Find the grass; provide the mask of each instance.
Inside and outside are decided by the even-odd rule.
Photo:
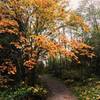
[[[27,86],[29,87],[25,86],[23,86],[13,89],[15,88],[10,88],[6,90],[0,91],[0,100],[25,100],[27,99],[23,99],[21,98],[30,97],[37,97],[42,99],[40,100],[42,100],[43,97],[44,98],[46,96],[47,92],[48,91],[44,89],[44,88],[37,85],[35,87],[31,87]]]
[[[78,100],[100,100],[100,79],[98,78],[88,78],[88,79],[84,81],[86,82],[75,82],[75,81],[71,84],[70,85],[71,88],[74,94],[77,96]]]

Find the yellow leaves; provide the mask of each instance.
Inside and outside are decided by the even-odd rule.
[[[68,15],[69,13],[69,17],[68,17],[70,20],[69,19],[67,23],[70,25],[78,28],[79,27],[81,27],[83,31],[87,33],[87,32],[91,31],[89,30],[89,26],[85,23],[83,18],[79,15],[78,15],[74,12],[69,12]]]
[[[39,14],[39,17],[40,15],[43,21],[43,19],[51,21],[54,19],[55,19],[57,6],[56,2],[53,0],[35,0],[35,4],[37,8],[38,5],[37,12],[35,13]]]
[[[30,36],[30,34],[28,34],[29,36],[27,39],[23,36],[19,36],[20,38],[20,43],[24,45],[30,45],[30,38],[32,38],[33,46],[34,47],[28,47],[26,46],[26,48],[24,52],[30,53],[31,52],[32,54],[32,48],[34,52],[34,48],[36,45],[38,49],[41,49],[41,51],[45,51],[50,55],[54,57],[55,55],[60,54],[64,55],[64,56],[77,59],[76,55],[74,53],[79,53],[78,50],[80,50],[84,48],[92,48],[87,45],[83,43],[81,43],[75,40],[71,40],[71,41],[64,35],[62,35],[60,31],[59,27],[62,26],[61,28],[63,28],[63,25],[65,29],[70,28],[66,26],[72,26],[76,28],[80,27],[82,28],[84,32],[88,32],[89,30],[88,26],[85,23],[82,17],[78,15],[74,12],[67,12],[64,6],[63,6],[66,2],[67,4],[66,0],[28,0],[10,0],[8,4],[10,9],[8,9],[8,11],[10,10],[10,15],[17,19],[17,20],[22,22],[22,24],[30,23],[26,25],[28,27],[23,27],[22,25],[22,28],[27,28],[28,32],[26,33],[31,33],[32,31],[33,35],[35,33],[37,34],[35,35]],[[15,21],[11,20],[2,20],[2,23],[0,20],[0,26],[5,27],[11,26],[13,27],[17,27],[18,29],[18,25]],[[33,62],[32,61],[28,61],[25,63],[30,65],[28,66],[32,66],[33,64]],[[55,37],[52,36],[56,35],[56,38],[60,41],[58,41],[51,40],[55,38]],[[15,43],[10,43],[16,45],[17,47],[19,46]],[[39,34],[43,34],[44,35],[39,35]],[[60,37],[58,34],[61,34]],[[80,54],[83,55],[83,52]],[[14,14],[16,13],[16,17]],[[10,32],[11,34],[11,30],[9,30]],[[44,32],[48,32],[44,34]],[[85,52],[86,54],[88,53],[86,52]],[[53,32],[54,34],[52,34]],[[55,34],[56,32],[57,34]],[[28,18],[30,19],[27,19]],[[15,30],[14,31],[15,33]],[[41,31],[42,30],[44,31]],[[74,49],[74,52],[73,51]]]
[[[84,32],[88,33],[90,31],[89,26],[84,23],[82,27]]]
[[[56,3],[54,0],[33,0],[33,2],[32,0],[33,4],[37,5],[39,7],[45,8],[49,8],[50,7]]]
[[[37,8],[38,9],[39,9],[46,10],[44,9],[48,10],[50,8],[55,8],[52,6],[54,6],[58,3],[54,0],[25,0],[24,2],[27,4],[29,4],[29,6],[33,6]],[[22,1],[23,1],[24,0],[22,0]]]
[[[55,21],[55,17],[57,17],[60,12],[58,10],[59,8],[56,0],[27,0],[29,1],[26,0],[26,2],[31,3],[31,8],[33,6],[34,7],[33,11],[33,15],[34,17],[39,16],[37,17],[41,19],[41,21],[45,22],[45,20],[47,24],[47,22],[51,23],[54,19]]]
[[[38,9],[45,9],[50,7],[54,4],[55,4],[54,0],[23,0],[25,1],[21,0],[27,5],[28,3],[29,6],[33,6],[37,8]]]

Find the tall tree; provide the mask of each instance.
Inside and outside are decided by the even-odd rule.
[[[3,20],[7,20],[7,19],[16,21],[18,25],[18,31],[16,32],[19,37],[19,42],[18,40],[19,46],[18,48],[22,51],[22,53],[20,57],[21,59],[16,58],[16,61],[20,61],[17,66],[16,68],[19,76],[25,72],[23,68],[26,68],[31,71],[29,71],[30,76],[28,77],[30,81],[33,77],[35,72],[34,71],[38,62],[39,59],[43,59],[42,60],[46,57],[50,57],[54,58],[56,56],[61,55],[70,59],[75,59],[77,62],[78,58],[75,54],[75,53],[79,53],[79,51],[85,55],[93,56],[93,54],[87,50],[83,51],[81,50],[84,49],[91,48],[91,47],[76,39],[74,39],[70,40],[64,33],[63,29],[72,28],[73,30],[77,28],[81,28],[82,31],[87,32],[89,31],[88,27],[85,23],[83,19],[79,15],[72,11],[68,11],[65,4],[66,4],[66,1],[64,0],[59,1],[57,0],[12,0],[3,1],[0,1],[0,12],[1,24]],[[4,27],[6,23],[3,23],[4,30],[6,30],[6,27]],[[11,40],[10,43],[11,45]]]

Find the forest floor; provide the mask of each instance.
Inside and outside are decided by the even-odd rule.
[[[44,75],[40,76],[40,77],[43,82],[47,87],[49,90],[49,95],[47,99],[48,100],[77,100],[77,99],[73,94],[70,89],[66,87],[64,83],[59,80],[58,79],[48,75]]]

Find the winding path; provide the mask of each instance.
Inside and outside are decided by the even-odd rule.
[[[77,99],[72,93],[70,89],[66,88],[67,87],[63,84],[65,83],[63,83],[59,80],[48,75],[44,75],[40,77],[42,78],[41,79],[46,85],[50,91],[50,95],[48,96],[47,100],[77,100]]]

